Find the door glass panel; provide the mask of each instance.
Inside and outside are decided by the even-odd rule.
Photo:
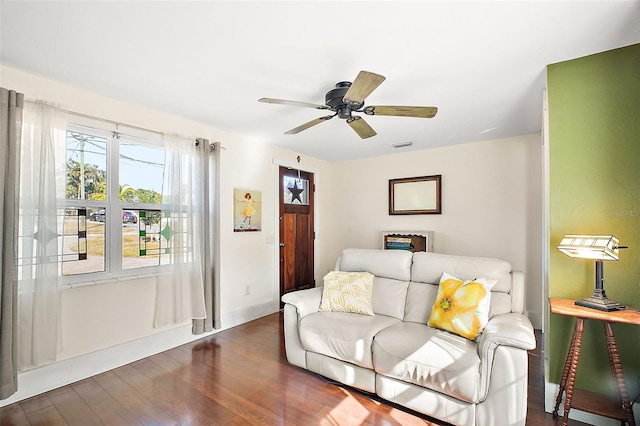
[[[307,179],[300,179],[289,176],[283,176],[283,183],[284,189],[283,193],[284,203],[286,204],[309,205],[309,190],[308,192],[309,182]]]

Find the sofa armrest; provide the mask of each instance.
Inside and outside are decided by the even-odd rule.
[[[513,365],[507,367],[512,371],[524,371],[526,376],[527,366],[527,356],[526,351],[536,348],[536,342],[533,327],[530,321],[524,314],[512,312],[507,314],[497,315],[491,318],[478,340],[478,354],[480,358],[481,371],[480,390],[481,400],[485,399],[488,392],[492,374],[495,354],[501,346],[505,346],[522,350],[524,353],[522,365]],[[508,368],[505,366],[500,366],[500,368]]]
[[[491,318],[478,340],[478,348],[481,359],[487,359],[487,355],[498,345],[506,345],[526,350],[531,350],[536,348],[536,342],[533,327],[530,321],[524,314],[518,313],[509,313],[507,314],[497,315]]]
[[[300,337],[299,330],[300,320],[305,316],[318,311],[320,306],[323,287],[315,287],[310,289],[295,291],[284,294],[281,299],[285,304],[284,309],[284,320],[285,350],[288,361],[293,365],[306,369],[306,350],[303,346]]]
[[[285,304],[289,304],[295,306],[298,314],[298,320],[307,315],[318,311],[320,306],[322,296],[323,288],[322,286],[309,289],[290,292],[283,295],[281,299]]]

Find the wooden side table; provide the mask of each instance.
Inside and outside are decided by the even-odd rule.
[[[630,308],[619,311],[606,312],[574,305],[576,300],[556,298],[550,298],[551,312],[555,314],[576,317],[576,322],[564,367],[562,377],[553,415],[556,418],[563,394],[565,394],[564,411],[562,422],[563,426],[568,424],[569,409],[576,408],[586,412],[620,420],[622,424],[627,423],[631,426],[635,426],[635,421],[624,380],[621,363],[615,338],[612,327],[612,323],[624,323],[640,325],[640,310]],[[585,319],[598,320],[603,322],[610,366],[617,393],[615,401],[603,397],[603,395],[574,388],[581,348]]]

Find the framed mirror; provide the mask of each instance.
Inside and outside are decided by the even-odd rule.
[[[389,179],[389,215],[395,215],[428,214],[441,214],[441,175],[434,175],[421,177]]]

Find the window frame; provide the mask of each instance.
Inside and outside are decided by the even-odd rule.
[[[147,132],[126,131],[122,132],[115,125],[110,129],[106,126],[97,124],[94,120],[83,118],[69,123],[67,127],[67,131],[89,134],[94,136],[103,137],[107,140],[106,147],[106,195],[105,200],[73,199],[67,199],[65,190],[63,205],[65,209],[72,208],[89,208],[96,209],[104,207],[105,211],[104,234],[104,271],[93,272],[70,275],[62,275],[63,286],[71,286],[79,284],[109,281],[147,275],[156,275],[167,269],[172,265],[156,265],[122,269],[122,210],[166,210],[167,205],[161,204],[128,202],[119,200],[120,170],[120,145],[122,140],[165,150],[165,145],[160,135],[154,132],[155,139]]]

